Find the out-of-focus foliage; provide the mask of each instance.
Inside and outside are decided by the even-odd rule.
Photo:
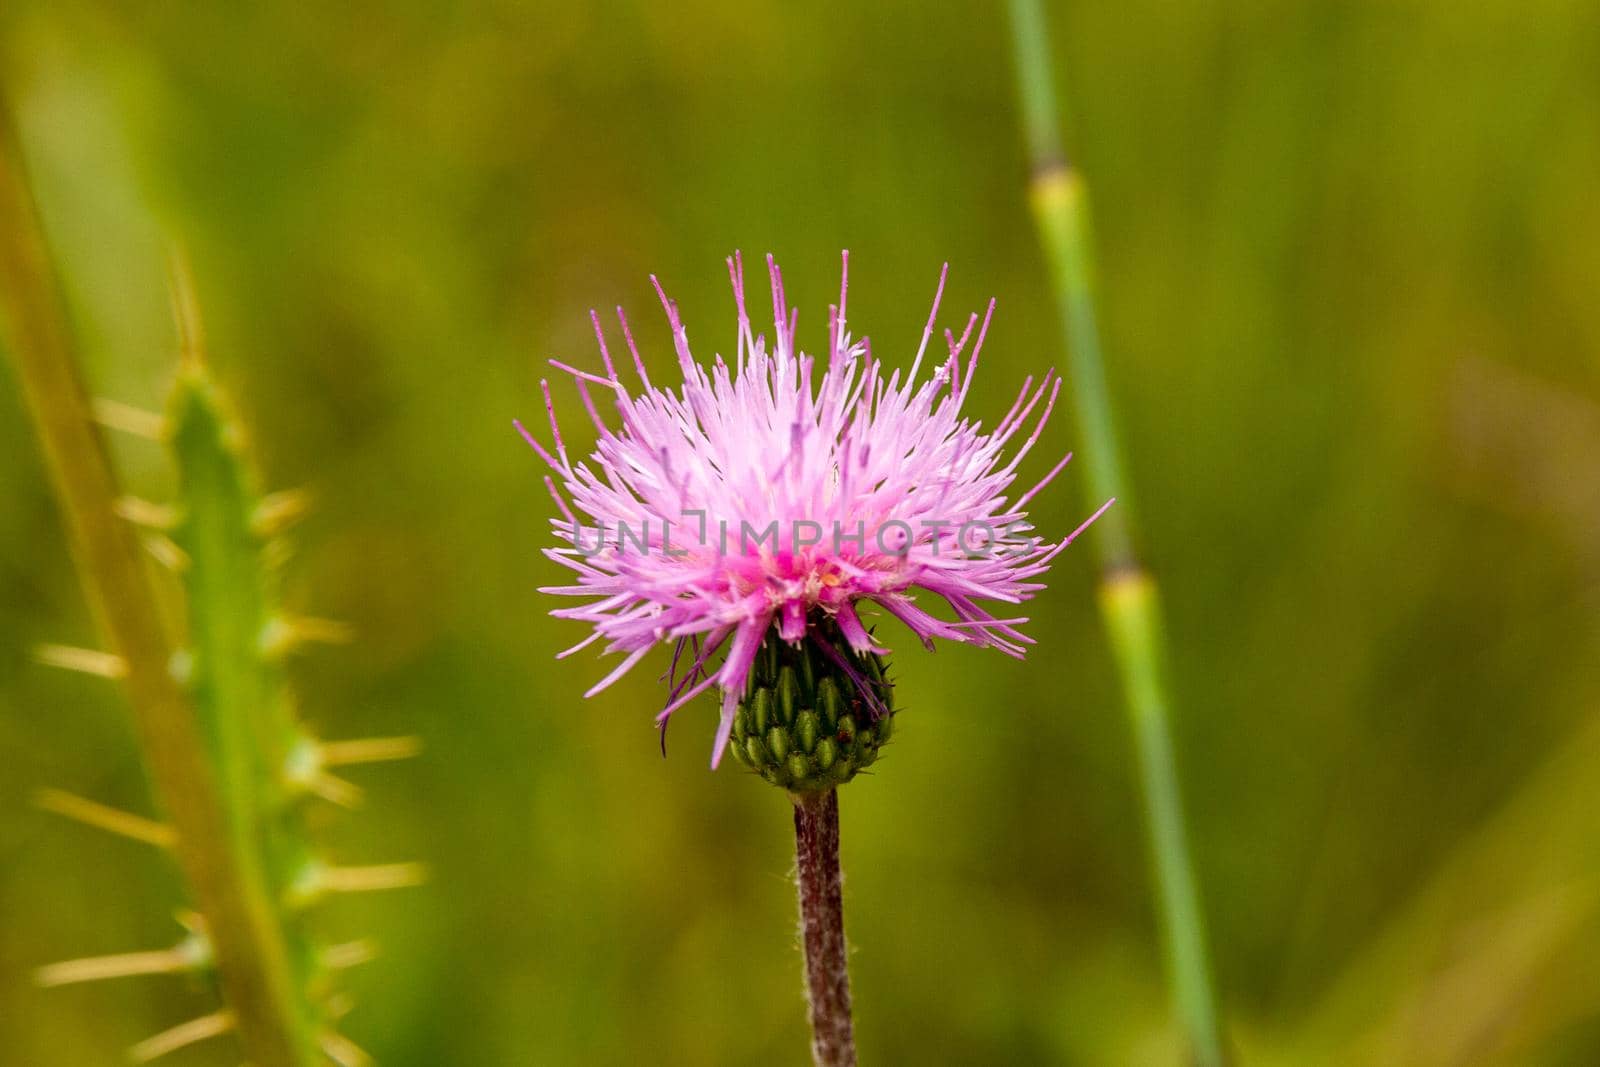
[[[645,275],[654,270],[678,299],[703,359],[735,337],[721,256],[777,252],[811,344],[819,347],[841,246],[852,249],[852,321],[890,361],[910,358],[940,262],[953,262],[948,316],[1000,297],[975,406],[992,421],[1021,380],[1062,355],[1026,208],[1004,27],[989,6],[887,3],[833,12],[779,4],[108,4],[14,0],[0,7],[0,55],[94,381],[107,396],[156,407],[174,366],[163,242],[181,238],[194,262],[217,370],[237,396],[272,486],[307,485],[319,500],[287,582],[300,609],[350,619],[361,638],[299,665],[306,716],[328,736],[418,732],[429,751],[415,766],[364,774],[371,811],[328,829],[345,854],[422,857],[434,883],[345,917],[384,943],[385,961],[353,976],[360,1004],[346,1029],[388,1065],[795,1062],[804,1046],[784,800],[734,767],[705,771],[712,705],[681,715],[663,762],[649,721],[662,693],[644,668],[588,704],[579,695],[606,667],[551,657],[582,634],[546,617],[548,497],[509,419],[537,415],[545,356],[594,364],[587,308],[627,304],[653,367],[672,365]],[[1182,760],[1223,992],[1246,1063],[1583,1064],[1600,1057],[1600,649],[1595,624],[1600,546],[1600,16],[1590,3],[1164,3],[1062,6],[1054,20],[1076,151],[1096,195],[1106,340],[1152,558],[1169,599]],[[843,795],[848,902],[863,1053],[873,1063],[1172,1062],[1128,744],[1081,553],[1067,552],[1032,614],[1040,648],[1026,665],[973,650],[903,651],[894,749]],[[207,1003],[175,978],[39,992],[28,971],[57,958],[169,944],[177,879],[157,858],[30,810],[33,789],[60,785],[136,808],[147,800],[117,692],[29,662],[29,645],[93,640],[13,377],[0,379],[0,1060],[44,1067],[120,1062],[123,1048]],[[129,487],[159,498],[172,484],[159,448],[119,439],[116,454]],[[1064,530],[1082,517],[1070,485],[1038,500],[1043,526]],[[222,1042],[174,1062],[235,1063]]]

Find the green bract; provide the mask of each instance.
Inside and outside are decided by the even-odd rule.
[[[837,634],[818,629],[795,645],[782,640],[773,632],[767,636],[752,668],[750,682],[734,721],[731,747],[739,761],[773,784],[795,793],[820,792],[842,785],[878,759],[881,749],[890,739],[894,712],[892,692],[882,659],[874,653],[854,654]],[[867,685],[889,713],[875,715],[859,685]],[[825,639],[855,673],[855,678],[816,644]]]

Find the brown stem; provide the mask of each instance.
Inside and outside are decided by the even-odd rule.
[[[842,880],[839,861],[839,820],[836,790],[794,796],[798,892],[804,947],[814,1063],[819,1067],[854,1067],[856,1062],[842,906]]]

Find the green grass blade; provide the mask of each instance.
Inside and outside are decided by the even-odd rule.
[[[1050,271],[1067,346],[1070,386],[1086,470],[1084,485],[1092,508],[1115,496],[1117,503],[1089,531],[1101,567],[1100,609],[1115,655],[1134,736],[1159,900],[1159,909],[1173,999],[1197,1064],[1218,1067],[1225,1059],[1202,907],[1191,861],[1171,729],[1160,604],[1157,583],[1139,561],[1134,544],[1134,514],[1103,362],[1095,310],[1091,218],[1085,182],[1062,151],[1052,65],[1043,12],[1038,0],[1012,0],[1012,29],[1024,123],[1032,165],[1029,189],[1032,212]]]

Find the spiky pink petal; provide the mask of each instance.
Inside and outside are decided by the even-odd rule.
[[[550,361],[573,378],[598,438],[591,455],[574,466],[568,454],[547,383],[541,383],[554,452],[517,422],[516,428],[554,473],[547,481],[561,515],[552,521],[560,545],[545,552],[576,575],[575,583],[544,590],[588,601],[551,614],[585,621],[594,631],[562,656],[602,639],[623,661],[589,692],[609,687],[658,643],[678,645],[668,676],[672,690],[658,723],[714,685],[724,694],[712,765],[719,762],[760,645],[774,629],[783,641],[820,640],[832,656],[844,658],[816,629],[816,619],[830,618],[853,653],[884,652],[858,612],[863,603],[878,605],[931,649],[937,640],[978,644],[1020,657],[1031,640],[1018,629],[1027,619],[995,616],[982,603],[1022,603],[1044,587],[1037,581],[1056,554],[1104,510],[1060,542],[1037,538],[1025,507],[1066,466],[1070,453],[1023,493],[1013,486],[1019,464],[1041,438],[1062,385],[1053,371],[1024,382],[1008,412],[991,431],[963,414],[995,307],[970,317],[959,337],[946,330],[947,356],[919,381],[949,269],[941,270],[932,309],[909,369],[886,374],[865,338],[853,342],[847,328],[848,252],[844,256],[838,305],[829,306],[826,367],[795,347],[797,320],[776,261],[768,257],[772,342],[751,328],[742,256],[727,260],[737,315],[732,365],[718,355],[708,368],[695,361],[678,307],[651,276],[668,321],[683,384],[675,391],[652,386],[624,314],[616,315],[642,387],[633,392],[620,381],[598,314],[590,312],[605,374]],[[607,426],[590,388],[608,390],[621,421],[617,430]],[[919,593],[944,603],[956,618],[942,620],[922,605]],[[678,659],[684,640],[694,642],[693,661],[680,675]],[[1005,446],[1026,427],[1025,442],[1007,455]],[[719,651],[724,659],[714,671],[706,664]]]

